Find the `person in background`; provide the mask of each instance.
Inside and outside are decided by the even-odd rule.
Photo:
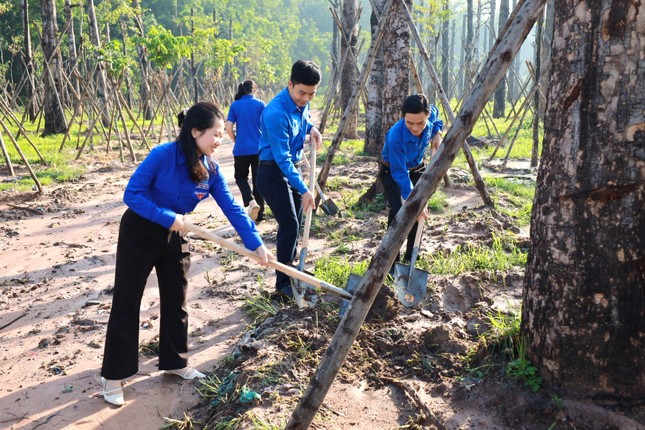
[[[388,130],[382,152],[382,159],[379,174],[389,206],[388,223],[388,228],[421,176],[425,167],[423,160],[428,146],[431,146],[431,155],[436,151],[442,140],[443,121],[439,117],[439,113],[437,107],[428,103],[426,96],[422,94],[416,94],[405,98],[402,107],[402,117]],[[409,233],[404,257],[406,261],[410,260],[418,224],[417,222]],[[427,220],[428,216],[426,207],[418,220]],[[398,254],[395,261],[400,260]]]
[[[258,148],[260,141],[260,117],[266,105],[265,102],[255,97],[257,86],[253,80],[247,80],[238,85],[238,90],[229,109],[226,124],[226,131],[234,144],[233,152],[234,158],[235,179],[242,196],[243,202],[251,219],[259,222],[264,219],[264,199],[258,190],[256,178],[258,165]],[[252,190],[248,183],[249,169],[251,170],[252,184]]]
[[[253,222],[233,197],[217,163],[211,157],[224,135],[224,117],[219,108],[211,103],[197,103],[180,116],[181,129],[175,141],[156,146],[136,169],[125,188],[124,201],[128,207],[121,219],[116,256],[115,280],[112,306],[108,324],[101,375],[102,395],[107,402],[119,406],[124,405],[123,380],[138,372],[139,311],[145,286],[152,269],[156,269],[160,298],[159,369],[185,379],[201,378],[205,375],[187,364],[188,319],[186,303],[187,275],[190,265],[189,244],[185,237],[184,214],[192,211],[199,202],[212,195],[249,250],[254,250],[265,264],[273,257],[266,248]]]
[[[315,206],[313,195],[303,180],[299,167],[302,158],[305,139],[308,134],[312,144],[319,148],[322,142],[322,136],[310,120],[309,111],[309,103],[314,97],[321,78],[320,70],[316,64],[310,61],[297,60],[293,65],[287,87],[268,103],[261,117],[261,138],[259,151],[258,184],[260,190],[278,223],[276,254],[278,262],[290,265],[296,256],[303,211]],[[272,299],[284,302],[294,297],[289,276],[276,271],[276,292],[272,294]]]

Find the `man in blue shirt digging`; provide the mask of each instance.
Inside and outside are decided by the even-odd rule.
[[[298,241],[303,214],[310,206],[315,209],[314,196],[305,183],[298,168],[303,156],[303,148],[306,136],[310,135],[311,143],[320,148],[323,137],[310,121],[309,112],[309,101],[314,97],[321,78],[320,70],[316,64],[310,61],[299,60],[293,64],[288,85],[267,105],[262,114],[260,122],[261,136],[259,150],[259,164],[257,174],[257,182],[259,190],[272,212],[278,224],[276,253],[278,262],[290,265],[296,257]],[[276,291],[271,298],[284,302],[293,297],[290,280],[288,276],[276,270]]]

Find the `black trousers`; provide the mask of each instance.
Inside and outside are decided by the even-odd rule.
[[[302,195],[290,185],[277,164],[273,162],[260,162],[257,175],[259,188],[278,223],[276,257],[279,262],[289,265],[293,262],[297,254],[297,247],[303,215],[302,202]],[[276,289],[287,294],[291,294],[290,277],[276,270]]]
[[[255,200],[261,208],[258,214],[258,219],[263,219],[264,209],[264,200],[257,186],[257,173],[259,157],[256,153],[256,155],[234,156],[234,177],[237,185],[241,193],[243,201],[245,207],[248,206],[251,200]],[[249,171],[251,169],[252,183],[253,187],[251,188],[248,181]]]
[[[189,243],[177,233],[172,233],[167,229],[140,216],[128,208],[121,219],[117,249],[114,292],[106,339],[101,375],[107,379],[119,380],[136,374],[138,370],[139,324],[139,315],[141,302],[147,279],[154,267],[156,269],[160,294],[159,369],[164,370],[187,367],[188,316],[186,307],[187,273],[190,266]]]
[[[384,193],[389,205],[388,222],[388,229],[398,212],[402,208],[401,194],[401,189],[392,176],[389,167],[381,165],[379,175],[384,188]],[[408,236],[406,245],[405,258],[408,262],[410,260],[418,225],[416,221]],[[423,168],[420,168],[409,172],[411,183],[416,184],[420,178],[423,172]],[[399,261],[399,257],[398,253],[395,261]]]

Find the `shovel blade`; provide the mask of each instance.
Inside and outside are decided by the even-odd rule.
[[[320,206],[324,213],[331,216],[336,215],[339,211],[339,209],[333,201],[329,198],[327,198],[320,203]]]
[[[396,262],[395,266],[394,281],[394,285],[397,296],[402,305],[406,307],[411,307],[417,304],[425,298],[429,273],[420,269],[414,268],[410,274],[410,266]]]
[[[346,291],[353,295],[356,291],[362,280],[362,276],[352,273],[350,273],[347,284],[345,288]],[[342,299],[340,306],[340,311],[339,313],[341,317],[344,315],[350,304],[350,300]]]

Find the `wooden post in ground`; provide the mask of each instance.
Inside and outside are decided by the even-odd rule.
[[[501,37],[493,48],[485,64],[465,99],[461,109],[432,162],[426,169],[379,245],[367,271],[362,280],[323,357],[304,394],[286,426],[287,430],[306,430],[313,420],[348,353],[393,261],[409,232],[442,178],[448,170],[490,97],[506,72],[542,9],[547,0],[520,0],[517,5]]]
[[[404,1],[400,0],[401,2],[411,31],[416,40],[418,50],[424,60],[429,73],[442,104],[444,110],[448,115],[450,119],[451,125],[455,123],[455,117],[437,73],[431,61],[408,8]],[[463,150],[475,182],[476,188],[480,194],[485,205],[490,207],[494,207],[494,203],[491,198],[487,190],[484,182],[480,174],[470,148],[465,139],[462,144]]]

